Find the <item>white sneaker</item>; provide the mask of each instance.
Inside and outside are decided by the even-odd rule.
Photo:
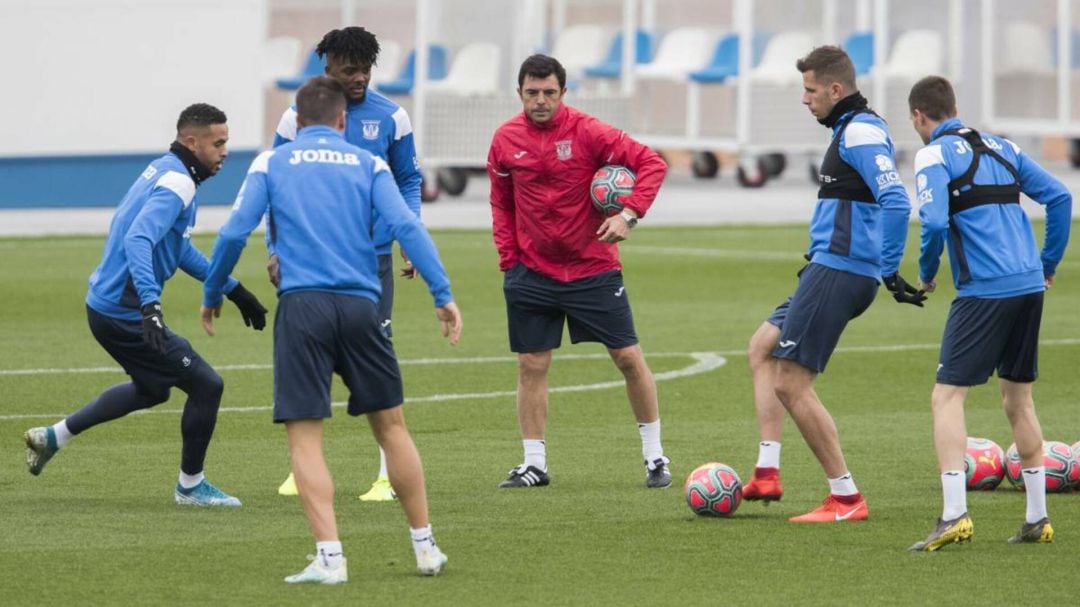
[[[432,546],[431,548],[422,550],[417,557],[417,570],[420,575],[427,576],[434,576],[439,574],[444,568],[448,561],[448,557],[436,546]]]
[[[343,557],[339,566],[331,569],[323,566],[314,556],[310,555],[306,558],[311,561],[307,567],[299,573],[285,577],[284,581],[289,584],[308,583],[316,583],[329,585],[334,584],[344,583],[348,581],[347,567],[347,560]]]

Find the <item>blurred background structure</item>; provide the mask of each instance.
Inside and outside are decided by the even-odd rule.
[[[1080,0],[541,0],[138,0],[0,0],[0,55],[4,69],[6,122],[0,142],[0,208],[114,206],[144,164],[167,148],[179,110],[196,101],[210,102],[228,113],[232,154],[222,174],[200,191],[205,204],[231,203],[251,157],[271,143],[275,125],[302,81],[324,68],[312,51],[326,30],[359,24],[376,33],[383,49],[373,75],[373,86],[406,108],[412,118],[425,177],[425,199],[461,195],[484,164],[493,129],[521,109],[515,93],[518,64],[532,52],[552,53],[568,68],[568,102],[622,128],[661,151],[674,169],[703,179],[732,176],[741,187],[761,187],[788,171],[816,181],[816,162],[828,138],[800,103],[801,77],[793,63],[817,44],[843,45],[855,61],[862,91],[889,122],[903,162],[920,145],[908,123],[906,95],[913,81],[928,74],[944,74],[956,84],[962,117],[973,126],[1005,133],[1036,157],[1080,166]]]

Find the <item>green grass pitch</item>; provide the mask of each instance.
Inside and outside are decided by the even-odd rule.
[[[352,579],[341,587],[287,587],[280,578],[302,568],[313,541],[297,500],[275,495],[289,467],[284,431],[271,423],[271,332],[252,333],[227,302],[214,339],[202,334],[198,320],[201,286],[183,275],[169,282],[164,299],[165,320],[221,372],[227,386],[207,464],[208,478],[245,502],[239,511],[193,510],[172,504],[179,460],[181,392],[155,409],[90,430],[57,455],[39,478],[25,472],[21,434],[28,427],[52,423],[124,378],[86,328],[83,299],[87,277],[99,260],[102,238],[0,239],[0,287],[5,307],[0,319],[0,601],[5,604],[351,604],[390,605],[950,604],[1073,603],[1077,595],[1075,564],[1080,558],[1080,493],[1047,496],[1057,536],[1054,544],[1011,546],[1004,541],[1023,522],[1024,496],[1008,487],[968,496],[976,531],[973,543],[926,555],[904,551],[928,533],[940,511],[940,488],[932,446],[929,401],[939,340],[953,290],[946,275],[924,310],[896,304],[883,291],[869,311],[850,325],[817,389],[838,425],[853,477],[869,501],[871,520],[860,524],[796,526],[785,519],[816,506],[828,492],[823,473],[789,420],[783,437],[784,501],[768,506],[745,502],[731,520],[697,518],[685,504],[680,486],[692,468],[711,460],[726,462],[747,479],[756,458],[757,436],[744,350],[749,335],[794,287],[807,239],[805,226],[677,229],[642,227],[621,250],[640,338],[655,373],[670,377],[659,383],[664,442],[676,480],[668,491],[645,490],[638,435],[622,387],[594,386],[621,379],[598,344],[565,345],[556,354],[550,385],[568,389],[552,394],[548,436],[550,488],[503,491],[495,486],[522,457],[514,407],[515,365],[507,346],[501,278],[489,232],[445,231],[434,233],[464,316],[464,341],[453,350],[440,337],[425,285],[398,280],[394,321],[395,343],[405,378],[407,419],[424,460],[435,535],[451,560],[445,573],[431,580],[416,576],[406,523],[398,505],[357,501],[377,470],[377,452],[366,423],[337,410],[327,426],[326,452],[337,486],[336,509]],[[1071,250],[1046,301],[1036,403],[1047,440],[1080,440],[1080,264]],[[990,437],[1006,448],[1012,439],[993,383],[973,390],[966,410],[970,435]],[[255,236],[235,274],[267,304],[275,302],[263,268],[262,236]],[[916,279],[917,226],[913,226],[902,274]],[[208,252],[213,240],[205,235],[195,242]]]

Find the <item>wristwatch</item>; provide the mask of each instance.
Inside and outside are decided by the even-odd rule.
[[[622,219],[627,223],[629,228],[634,228],[638,222],[638,218],[629,213],[625,211],[621,211],[619,214]]]

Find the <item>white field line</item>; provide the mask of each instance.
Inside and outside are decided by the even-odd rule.
[[[761,251],[730,249],[701,248],[683,247],[673,247],[633,244],[620,249],[620,253],[630,253],[635,252],[694,257],[708,257],[747,260],[790,261],[802,260],[802,254],[797,252]]]
[[[651,353],[646,357],[655,358],[692,357],[697,361],[686,368],[655,374],[655,380],[662,381],[708,372],[726,364],[726,356],[743,356],[747,353],[743,349],[702,353]],[[836,353],[919,351],[938,350],[941,344],[926,343],[922,344],[906,344],[838,347]],[[458,400],[474,400],[515,396],[515,391],[498,391],[494,392],[436,395],[405,399],[407,403],[428,402],[444,402]],[[452,359],[415,359],[398,361],[404,365],[503,363],[516,362],[516,357],[509,356]],[[23,375],[72,372],[79,373],[120,372],[115,366],[77,369],[50,369],[0,370],[0,375]],[[624,385],[621,380],[550,388],[550,392],[558,393],[605,389]],[[63,418],[66,414],[49,413],[0,415],[0,421],[39,418]],[[555,360],[584,360],[609,358],[606,353],[570,354],[557,356]],[[1063,346],[1080,345],[1080,337],[1039,341],[1041,346]],[[220,370],[268,370],[272,365],[224,365],[215,367]],[[271,406],[253,406],[249,407],[222,407],[219,412],[254,412],[272,410]],[[132,414],[148,414],[181,413],[180,409],[149,409],[138,411]],[[344,402],[334,402],[333,407],[344,407]]]
[[[660,382],[709,372],[725,365],[727,361],[724,357],[712,352],[697,352],[695,353],[658,353],[656,357],[687,357],[696,360],[693,364],[683,368],[654,374],[655,381]],[[405,399],[405,403],[444,402],[463,400],[475,400],[516,396],[516,391],[494,391],[489,392],[446,394],[439,394]],[[625,386],[623,379],[589,384],[551,387],[548,392],[555,393],[582,392]],[[36,418],[62,418],[67,414],[22,414],[0,415],[0,421],[5,421]],[[232,413],[270,411],[272,406],[222,407],[218,411]],[[183,409],[144,409],[132,414],[180,414]],[[592,359],[608,358],[607,354],[568,355],[559,358]],[[515,357],[484,357],[485,362],[501,362],[516,361]],[[424,361],[419,364],[435,364],[436,359],[418,359]],[[336,408],[344,407],[346,402],[335,402],[331,405]],[[462,359],[446,359],[441,362],[460,362]]]
[[[491,356],[487,357],[453,358],[423,358],[398,360],[401,366],[421,365],[437,365],[517,363],[517,356]],[[117,366],[103,367],[57,368],[0,369],[0,377],[9,376],[60,374],[122,373],[122,369]],[[919,351],[939,349],[940,343],[924,343],[918,344],[874,345],[866,346],[841,346],[835,349],[836,353]],[[211,365],[219,371],[268,370],[272,368],[272,364],[234,364],[230,365]],[[609,359],[606,353],[582,353],[580,354],[556,354],[554,361]],[[1040,339],[1040,346],[1063,346],[1080,345],[1080,338]],[[647,352],[646,358],[659,358],[690,357],[693,353]],[[746,356],[745,348],[736,350],[716,351],[710,353],[720,356]]]
[[[726,259],[772,261],[803,261],[802,252],[763,251],[701,247],[675,247],[635,244],[629,244],[620,248],[620,254],[624,255],[630,253],[638,252],[650,254],[692,257],[704,257]],[[1061,260],[1058,267],[1071,267],[1080,265],[1080,261],[1070,258]]]
[[[398,364],[402,366],[419,365],[446,365],[469,364],[517,363],[517,356],[488,356],[490,357],[401,359]],[[122,369],[116,365],[108,367],[56,368],[16,369],[0,369],[0,376],[17,375],[64,374],[87,373],[123,373]],[[272,364],[234,364],[230,365],[212,365],[215,370],[221,371],[254,370],[267,370],[272,369]],[[554,357],[556,361],[575,360],[609,359],[609,355],[605,353],[581,353],[577,354],[559,354]],[[647,357],[656,358],[689,357],[691,353],[649,353]]]

